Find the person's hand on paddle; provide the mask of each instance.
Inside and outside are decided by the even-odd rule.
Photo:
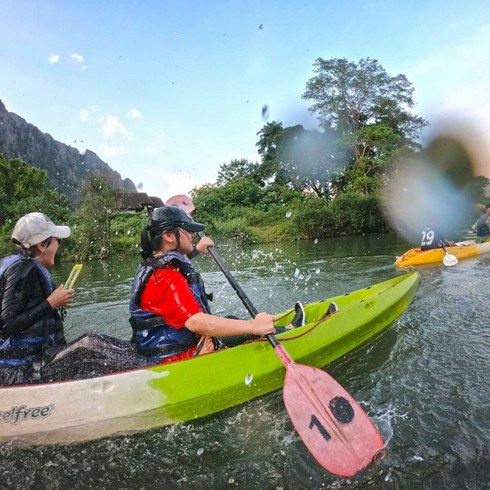
[[[203,236],[199,241],[196,246],[197,251],[200,253],[208,253],[208,248],[210,247],[214,247],[214,243],[212,239],[206,236]]]
[[[275,333],[275,329],[274,325],[275,317],[267,313],[262,312],[257,314],[255,318],[248,321],[253,324],[252,333],[254,335],[262,336]]]
[[[75,291],[74,289],[65,289],[63,284],[61,285],[53,291],[48,297],[47,300],[53,309],[60,307],[71,307],[72,305],[73,298]]]

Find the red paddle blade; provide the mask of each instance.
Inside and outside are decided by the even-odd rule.
[[[165,203],[166,207],[167,206],[175,205],[184,210],[187,214],[191,214],[194,211],[195,207],[191,198],[185,195],[175,195],[168,199]]]
[[[351,477],[364,468],[376,457],[384,454],[384,444],[379,431],[364,411],[351,395],[327,373],[319,369],[290,362],[287,367],[283,396],[285,405],[295,428],[306,446],[321,466],[332,473],[340,476]]]

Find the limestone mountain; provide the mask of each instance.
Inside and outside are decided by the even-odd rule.
[[[74,203],[80,202],[81,194],[81,187],[84,180],[89,177],[104,177],[111,185],[115,189],[128,192],[136,192],[136,187],[130,179],[122,179],[121,175],[102,160],[92,150],[87,150],[82,154],[77,149],[53,139],[51,135],[42,132],[36,127],[14,113],[9,112],[0,99],[0,151],[6,159],[18,158],[37,168],[45,170],[47,174],[49,187],[65,195]]]

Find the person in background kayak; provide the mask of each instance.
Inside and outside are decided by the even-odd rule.
[[[0,259],[0,383],[6,385],[31,382],[36,374],[33,368],[47,348],[65,344],[63,325],[63,312],[59,309],[71,306],[74,290],[64,289],[62,284],[57,289],[47,268],[54,264],[54,260],[62,239],[69,237],[71,229],[67,226],[56,226],[44,213],[32,212],[19,219],[13,229],[12,240],[17,247],[18,253]]]
[[[473,231],[477,232],[477,237],[484,238],[490,237],[490,203],[486,203],[486,212],[482,214],[472,227]]]
[[[132,342],[137,352],[153,359],[157,362],[169,362],[215,351],[213,337],[230,336],[255,335],[259,336],[274,333],[274,316],[266,313],[259,313],[254,319],[244,320],[221,317],[212,314],[209,305],[203,282],[186,255],[193,251],[193,241],[195,233],[204,230],[205,225],[196,222],[181,209],[175,206],[166,206],[154,209],[147,225],[141,236],[141,254],[144,260],[137,269],[131,292],[130,305],[130,321],[133,331]],[[198,245],[198,250],[206,251],[212,242],[203,248]]]
[[[420,247],[422,251],[452,246],[458,246],[454,241],[447,240],[440,230],[439,230],[434,227],[425,227],[422,233],[422,238]]]

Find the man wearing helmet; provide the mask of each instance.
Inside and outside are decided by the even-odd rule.
[[[185,359],[197,354],[205,354],[214,351],[213,337],[244,335],[264,335],[274,333],[273,316],[266,313],[259,313],[254,319],[248,320],[231,319],[212,315],[201,277],[194,269],[187,255],[193,251],[193,238],[195,233],[204,230],[205,225],[196,222],[177,206],[166,206],[154,210],[147,225],[141,236],[141,254],[144,260],[138,268],[132,287],[130,303],[130,321],[133,331],[132,342],[137,352],[151,358],[156,362],[168,362],[179,359]],[[205,251],[205,247],[198,245],[198,250]]]

